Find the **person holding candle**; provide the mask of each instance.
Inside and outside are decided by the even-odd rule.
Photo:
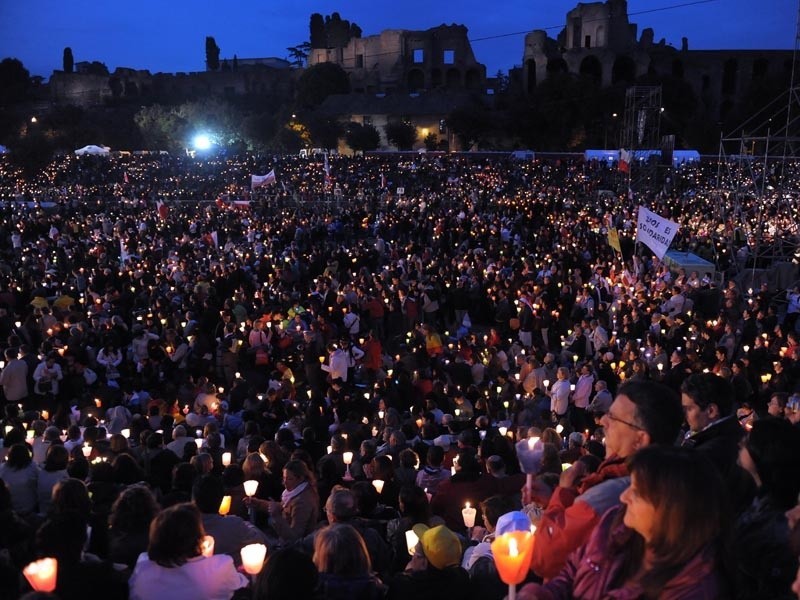
[[[202,556],[202,543],[205,535],[199,510],[191,504],[180,504],[164,510],[154,519],[150,527],[148,552],[140,555],[130,579],[130,600],[147,600],[153,598],[168,598],[175,600],[202,598],[225,600],[230,599],[236,590],[247,586],[249,579],[236,571],[232,557],[225,554],[218,554],[208,557]]]
[[[684,417],[677,394],[662,384],[649,381],[636,381],[622,385],[611,407],[601,420],[605,433],[607,457],[595,473],[586,475],[584,466],[580,461],[560,474],[560,482],[540,520],[530,568],[538,575],[546,579],[555,577],[566,562],[568,555],[586,541],[603,514],[610,508],[619,504],[620,495],[628,484],[626,460],[639,450],[652,444],[673,444]]]
[[[109,559],[115,563],[127,565],[132,570],[141,552],[146,552],[149,539],[148,531],[151,523],[160,510],[159,505],[149,487],[140,484],[126,487],[113,503],[109,517]]]
[[[232,514],[222,515],[220,511],[224,495],[223,481],[212,475],[206,475],[199,478],[192,488],[192,499],[194,504],[200,510],[203,527],[206,533],[215,539],[214,554],[226,554],[232,557],[237,566],[242,563],[240,551],[243,546],[255,543],[267,544],[267,537],[262,531],[248,521]]]
[[[261,499],[249,496],[244,500],[244,504],[269,513],[272,527],[277,535],[279,544],[283,545],[295,542],[309,533],[315,528],[319,514],[319,500],[314,475],[302,460],[292,459],[287,462],[283,469],[283,482],[285,489],[281,496],[281,502]]]
[[[723,483],[712,464],[705,458],[689,450],[660,445],[650,445],[629,458],[630,482],[620,497],[623,506],[615,506],[605,513],[585,544],[571,554],[562,570],[545,584],[529,584],[519,591],[518,600],[540,600],[606,598],[610,597],[676,599],[686,600],[725,597],[727,593],[722,570],[722,540],[729,524],[729,507]]]
[[[13,444],[9,450],[5,461],[0,464],[0,477],[5,483],[11,493],[12,509],[22,517],[28,517],[36,513],[37,507],[37,485],[39,470],[32,461],[31,453],[27,445],[21,442]]]
[[[388,600],[407,600],[411,598],[418,600],[439,600],[446,597],[470,599],[474,597],[470,586],[468,574],[460,565],[462,554],[462,545],[457,535],[443,524],[431,528],[423,524],[416,524],[413,529],[419,540],[414,553],[404,572],[389,580]]]

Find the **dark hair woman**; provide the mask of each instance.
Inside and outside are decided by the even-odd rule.
[[[586,544],[573,553],[560,574],[543,585],[531,584],[520,590],[519,600],[528,600],[543,597],[606,597],[616,590],[625,590],[625,597],[670,599],[681,598],[716,598],[725,596],[718,567],[720,542],[728,521],[727,499],[722,481],[711,462],[689,450],[653,444],[637,452],[630,460],[631,483],[621,496],[622,506],[612,508],[603,517]]]
[[[202,545],[205,534],[199,510],[193,504],[186,503],[176,505],[161,512],[150,524],[148,552],[139,556],[129,583],[131,600],[146,600],[152,598],[203,598],[230,599],[236,590],[246,586],[248,582],[247,578],[236,571],[233,560],[229,555],[222,554],[203,557]]]

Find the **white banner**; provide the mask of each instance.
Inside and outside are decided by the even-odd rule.
[[[669,247],[679,227],[678,224],[668,220],[640,205],[638,213],[636,242],[641,242],[648,246],[659,259],[662,259]]]

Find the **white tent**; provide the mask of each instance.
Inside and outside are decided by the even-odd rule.
[[[76,150],[73,152],[77,155],[106,155],[110,153],[110,149],[109,147],[93,145],[88,145],[84,147]]]

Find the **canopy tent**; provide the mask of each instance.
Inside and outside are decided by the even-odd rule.
[[[611,162],[619,160],[619,150],[609,150],[587,149],[584,153],[584,160],[603,160]],[[675,150],[673,153],[673,166],[677,167],[687,163],[700,162],[700,154],[695,150]],[[632,151],[635,159],[641,161],[649,160],[651,156],[661,157],[661,150],[638,150]]]
[[[74,153],[79,156],[84,155],[107,155],[111,152],[109,147],[93,145],[87,145],[82,148],[75,150]]]

